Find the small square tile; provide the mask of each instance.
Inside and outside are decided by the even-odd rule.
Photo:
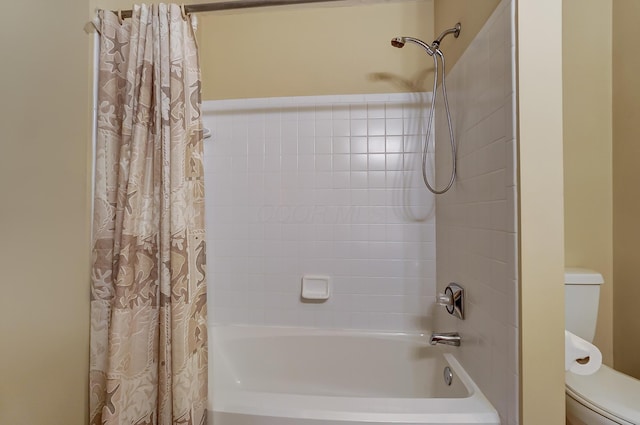
[[[368,142],[366,137],[351,137],[350,142],[350,153],[355,154],[366,154],[368,151]]]
[[[379,137],[373,136],[369,136],[368,139],[368,152],[371,153],[383,153],[385,152],[386,144],[385,137],[381,136]]]
[[[367,154],[352,154],[351,157],[351,170],[354,171],[366,171],[367,169]]]
[[[385,136],[386,132],[385,127],[385,119],[369,119],[367,125],[367,134],[370,136]],[[352,129],[353,131],[353,126]]]
[[[332,137],[332,152],[335,154],[350,154],[350,142],[351,144],[350,138],[346,137]]]
[[[352,120],[350,123],[350,135],[353,136],[365,136],[369,133],[367,133],[368,129],[368,124],[366,120]]]

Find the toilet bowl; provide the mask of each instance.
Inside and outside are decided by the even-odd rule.
[[[567,370],[565,377],[566,391],[566,413],[568,425],[640,425],[640,381],[610,368],[603,364],[598,371],[591,375],[577,375]],[[593,341],[597,316],[599,296],[599,288],[603,281],[602,274],[586,269],[565,269],[565,328],[569,331],[589,342]]]
[[[566,406],[567,424],[574,425],[640,425],[640,381],[603,365],[594,375],[578,375],[571,372],[566,372]]]

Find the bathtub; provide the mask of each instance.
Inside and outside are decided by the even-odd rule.
[[[498,414],[454,357],[441,348],[428,346],[426,336],[391,333],[336,331],[296,328],[227,326],[211,326],[212,356],[210,386],[209,425],[286,425],[459,424],[495,425],[500,423]],[[448,365],[454,377],[450,386],[446,385],[442,374]]]

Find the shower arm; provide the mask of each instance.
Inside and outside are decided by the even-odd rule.
[[[445,37],[450,34],[454,34],[454,37],[457,38],[459,37],[461,29],[461,25],[460,23],[456,23],[456,25],[452,28],[446,30],[441,33],[432,43],[432,48],[436,48],[434,50],[438,48],[441,42],[444,38]]]

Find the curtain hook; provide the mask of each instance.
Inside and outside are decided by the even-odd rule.
[[[182,3],[181,6],[181,10],[182,16],[184,20],[187,20],[187,14],[186,12],[184,3]]]
[[[122,10],[120,9],[118,9],[118,13],[117,14],[119,21],[120,24],[122,25],[124,21],[122,17]]]

